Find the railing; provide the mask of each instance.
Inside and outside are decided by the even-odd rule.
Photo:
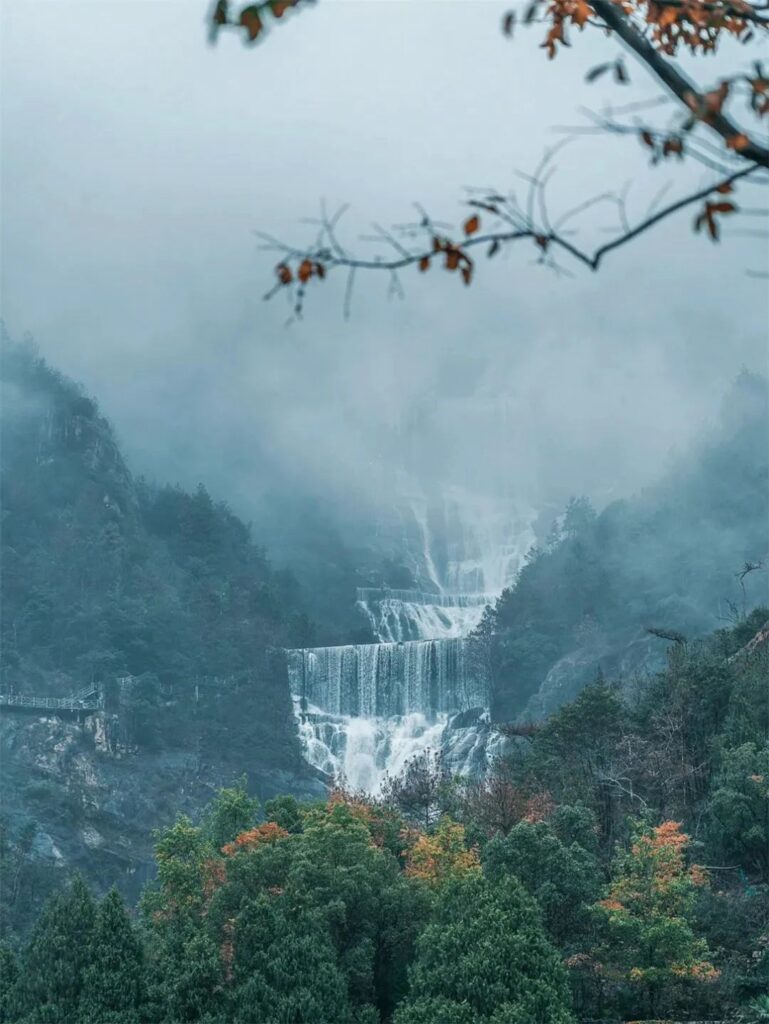
[[[73,712],[97,710],[103,707],[102,695],[99,690],[91,686],[86,686],[76,693],[65,697],[42,697],[23,694],[6,694],[0,693],[0,706],[12,708],[23,708],[57,711],[69,711]]]

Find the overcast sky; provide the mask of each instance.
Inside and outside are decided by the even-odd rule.
[[[536,500],[562,488],[608,497],[642,484],[713,415],[720,395],[742,365],[764,371],[767,363],[767,287],[744,272],[766,264],[765,241],[735,236],[716,246],[690,232],[690,212],[613,255],[597,276],[572,265],[573,278],[559,278],[536,264],[532,247],[520,246],[482,269],[470,290],[450,275],[404,273],[405,300],[388,300],[384,276],[358,280],[349,323],[342,320],[342,281],[311,289],[303,322],[285,326],[289,311],[282,297],[263,303],[274,258],[259,251],[255,228],[301,242],[320,202],[352,204],[340,233],[353,244],[374,220],[389,224],[411,219],[416,199],[440,219],[462,221],[462,185],[521,187],[514,170],[532,170],[559,125],[580,124],[579,106],[631,98],[607,79],[586,87],[584,71],[618,52],[616,45],[590,33],[551,64],[539,47],[541,26],[505,41],[498,28],[506,5],[478,2],[326,0],[277,26],[263,44],[248,50],[234,34],[207,46],[204,2],[16,0],[2,5],[2,316],[14,337],[31,331],[46,358],[94,392],[116,426],[135,470],[189,483],[203,479],[244,513],[274,461],[298,478],[331,480],[335,486],[376,486],[408,449],[411,466],[471,489],[492,487],[495,480]],[[586,139],[563,149],[551,190],[555,211],[631,179],[629,215],[639,216],[666,180],[704,182],[703,170],[649,169],[647,157],[634,139]],[[607,210],[586,215],[584,240],[604,240],[613,215]],[[633,99],[657,94],[629,57]]]

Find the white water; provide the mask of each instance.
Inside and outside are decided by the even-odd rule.
[[[367,618],[375,635],[383,642],[394,643],[424,639],[452,639],[467,636],[479,623],[486,605],[495,603],[495,596],[490,594],[477,594],[439,595],[416,591],[361,589],[358,593],[357,605]]]
[[[396,717],[378,717],[335,716],[311,706],[304,712],[297,706],[296,713],[299,724],[299,735],[308,761],[331,778],[342,782],[355,792],[366,792],[376,795],[386,774],[397,775],[409,759],[426,748],[438,748],[446,723],[446,715],[427,716],[418,712]]]
[[[462,511],[455,500],[437,511],[443,528],[440,539],[431,537],[427,504],[415,503],[403,514],[413,522],[413,548],[405,553],[424,590],[358,590],[357,603],[380,643],[288,651],[288,671],[300,736],[306,759],[330,779],[343,780],[350,789],[377,794],[386,774],[396,775],[410,758],[426,749],[441,749],[454,770],[466,773],[481,771],[496,740],[488,719],[488,683],[473,665],[465,639],[480,621],[485,608],[514,579],[533,540],[530,516],[515,516],[488,503],[475,502]],[[475,709],[478,713],[465,716],[452,725],[452,716]]]

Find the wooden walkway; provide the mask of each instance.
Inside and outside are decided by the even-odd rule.
[[[45,710],[57,712],[77,712],[98,710],[104,706],[101,691],[91,684],[72,695],[64,697],[43,697],[24,694],[10,694],[0,693],[0,707],[19,709]]]

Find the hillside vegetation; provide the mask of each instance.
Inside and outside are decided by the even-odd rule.
[[[242,786],[224,790],[196,823],[183,816],[156,836],[157,880],[148,886],[134,914],[114,891],[97,903],[79,880],[50,900],[24,944],[2,947],[1,1019],[10,1022],[264,1024],[377,1024],[571,1024],[577,1017],[765,1021],[769,980],[769,710],[766,700],[768,613],[762,610],[701,644],[675,647],[666,669],[628,697],[606,680],[591,684],[476,784],[449,778],[434,757],[419,757],[381,802],[339,790],[325,800],[301,804],[291,796],[272,799],[261,812]]]
[[[664,643],[645,632],[650,627],[694,638],[739,618],[757,603],[769,603],[769,441],[769,384],[765,378],[743,371],[725,398],[718,422],[683,455],[677,457],[660,482],[633,498],[612,503],[597,515],[586,499],[573,499],[543,545],[531,551],[515,585],[504,593],[480,632],[488,638],[492,634],[490,656],[494,682],[494,714],[499,719],[541,717],[572,697],[600,671],[627,679],[635,673],[658,669],[664,664]],[[740,580],[738,574],[749,565],[761,566]]]

